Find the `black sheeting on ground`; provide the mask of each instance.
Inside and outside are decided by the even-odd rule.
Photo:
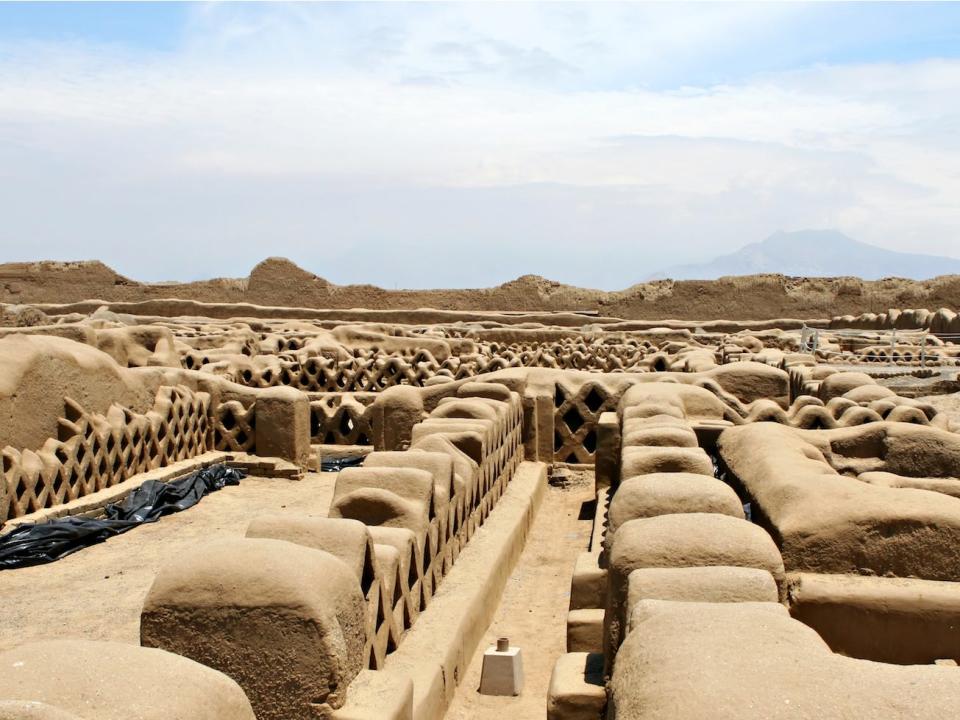
[[[366,456],[350,456],[338,458],[321,459],[320,468],[320,472],[338,472],[344,468],[355,467],[362,465]]]
[[[98,519],[75,517],[60,518],[45,523],[20,525],[10,532],[0,537],[0,569],[11,569],[48,563],[145,523],[154,522],[163,516],[195,506],[204,495],[230,485],[237,485],[246,474],[242,471],[221,464],[204,468],[184,478],[169,482],[147,481],[127,496],[122,503],[106,505],[105,510],[106,518]]]

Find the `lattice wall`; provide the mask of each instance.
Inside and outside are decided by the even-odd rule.
[[[216,450],[254,453],[256,444],[255,417],[255,403],[246,407],[238,401],[226,401],[215,407],[213,421],[213,445]]]
[[[382,669],[388,654],[396,650],[407,630],[413,626],[420,613],[426,611],[438,587],[455,562],[461,551],[485,521],[508,486],[523,459],[522,427],[523,409],[519,395],[514,393],[509,400],[486,406],[495,408],[497,419],[485,429],[478,429],[478,425],[469,415],[447,416],[442,406],[434,410],[427,422],[435,418],[443,420],[443,428],[434,433],[424,431],[420,440],[459,435],[458,425],[482,437],[482,457],[464,461],[471,472],[449,488],[452,493],[434,513],[422,499],[419,507],[423,518],[429,518],[429,527],[414,525],[409,527],[420,536],[405,549],[396,548],[407,555],[393,568],[407,568],[394,577],[382,576],[380,589],[371,584],[367,592],[369,621],[367,652],[369,668]],[[340,514],[343,498],[366,489],[357,486],[341,495],[338,481],[331,518]],[[367,486],[387,495],[394,494],[390,487],[373,482]],[[379,464],[378,468],[405,467],[402,459],[394,456],[391,463]],[[354,516],[349,509],[346,516],[366,522],[363,509]],[[372,532],[380,522],[375,511],[370,518]],[[450,445],[454,454],[461,455],[454,445]],[[344,475],[365,470],[348,470]],[[471,395],[460,399],[472,402]],[[390,567],[389,560],[382,567]]]
[[[117,484],[136,474],[201,454],[209,449],[209,394],[179,386],[159,388],[153,409],[142,415],[118,405],[112,406],[105,415],[87,412],[75,401],[66,398],[66,417],[60,420],[60,439],[49,439],[38,452],[7,447],[2,450],[2,476],[6,491],[5,497],[0,493],[0,522],[64,503]]]
[[[341,361],[320,357],[312,357],[302,362],[298,360],[281,360],[278,366],[260,370],[248,368],[243,370],[236,379],[238,383],[253,387],[289,386],[308,392],[352,392],[379,391],[398,384],[422,385],[424,380],[437,374],[440,365],[420,367],[401,357],[392,356],[360,357]]]
[[[647,368],[645,359],[658,349],[648,341],[631,340],[623,342],[608,343],[600,341],[587,341],[580,339],[567,339],[549,343],[513,343],[509,344],[481,343],[481,355],[485,359],[498,360],[506,367],[535,367],[559,369],[572,369],[612,373],[628,371],[641,371]],[[478,372],[488,372],[491,370],[483,369]]]
[[[597,442],[597,425],[602,412],[615,411],[622,392],[613,392],[599,383],[593,382],[585,382],[578,388],[571,387],[562,382],[557,382],[555,390],[554,453],[554,460],[558,462],[594,464]]]
[[[372,420],[369,408],[376,397],[376,393],[332,393],[312,400],[310,404],[311,420],[311,442],[320,444],[343,445],[372,445]]]
[[[552,343],[517,343],[506,345],[495,343],[481,343],[477,354],[450,357],[440,363],[427,350],[420,350],[411,357],[400,354],[385,354],[364,350],[355,350],[355,356],[344,360],[315,356],[304,359],[290,356],[281,357],[276,364],[266,368],[246,367],[235,374],[234,381],[247,386],[262,388],[283,385],[310,392],[377,392],[397,384],[421,386],[429,379],[439,375],[459,380],[507,368],[532,367],[585,370],[612,373],[645,370],[647,357],[657,349],[648,342],[633,342],[613,344],[568,340]]]

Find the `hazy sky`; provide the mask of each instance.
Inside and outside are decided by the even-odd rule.
[[[280,254],[337,283],[370,282],[387,287],[488,286],[531,272],[583,286],[624,288],[666,265],[704,260],[782,230],[829,227],[889,249],[960,256],[960,4],[338,4],[0,4],[0,261],[98,258],[137,280],[243,276],[263,257]]]

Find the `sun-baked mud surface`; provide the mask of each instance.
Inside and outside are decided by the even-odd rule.
[[[653,281],[610,292],[571,286],[529,274],[490,289],[389,290],[370,285],[336,285],[281,258],[270,258],[256,265],[247,278],[152,284],[142,283],[122,276],[101,262],[48,262],[0,264],[0,303],[66,303],[92,299],[111,301],[139,301],[164,298],[175,298],[209,302],[317,308],[411,309],[429,307],[451,310],[536,311],[588,310],[623,319],[758,319],[784,317],[820,318],[832,315],[883,311],[891,307],[953,307],[960,292],[960,276],[944,276],[923,282],[896,278],[865,282],[856,278],[798,278],[779,275],[755,275],[707,281]]]
[[[139,644],[139,619],[143,600],[161,565],[174,562],[183,549],[224,536],[243,536],[250,520],[259,515],[278,512],[297,512],[326,516],[336,478],[334,473],[310,473],[301,481],[250,477],[242,480],[239,486],[227,487],[203,499],[197,506],[146,525],[50,564],[21,569],[0,571],[0,595],[4,600],[4,622],[0,624],[0,651],[35,640],[70,637],[92,640],[109,640]]]
[[[556,659],[566,651],[566,620],[569,602],[571,576],[577,555],[587,550],[592,526],[591,519],[580,519],[581,507],[593,499],[593,472],[572,472],[569,484],[565,487],[549,486],[517,566],[509,579],[493,621],[476,652],[446,716],[447,720],[502,720],[506,718],[538,719],[546,716],[547,689]],[[502,636],[509,636],[511,644],[522,649],[525,683],[522,694],[517,697],[484,696],[478,693],[484,650]]]
[[[950,418],[951,426],[956,428],[960,428],[960,392],[943,395],[935,395],[920,397],[918,400],[929,403],[935,407],[939,413],[945,414]]]

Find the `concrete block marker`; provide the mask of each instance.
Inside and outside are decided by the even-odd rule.
[[[523,672],[521,651],[519,647],[510,647],[508,638],[498,638],[496,646],[490,646],[484,654],[479,692],[484,695],[515,696],[520,694],[523,688]]]

